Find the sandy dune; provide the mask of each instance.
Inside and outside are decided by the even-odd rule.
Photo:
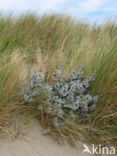
[[[0,156],[89,156],[89,154],[83,154],[82,149],[82,144],[80,145],[79,143],[78,147],[74,148],[66,144],[67,145],[60,145],[51,138],[52,137],[42,135],[42,130],[38,122],[39,121],[33,120],[27,125],[27,129],[25,131],[25,135],[21,136],[13,141],[7,136],[4,136],[0,137]]]

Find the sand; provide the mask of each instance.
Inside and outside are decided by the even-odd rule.
[[[0,156],[90,156],[90,155],[86,153],[84,154],[82,149],[82,142],[80,145],[79,142],[77,147],[72,147],[66,143],[65,145],[61,145],[54,141],[50,136],[44,135],[43,134],[43,130],[40,125],[38,121],[34,119],[25,127],[25,133],[24,131],[23,135],[19,135],[18,138],[17,138],[13,140],[9,137],[6,135],[0,136]]]

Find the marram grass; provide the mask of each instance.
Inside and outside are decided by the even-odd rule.
[[[13,111],[15,110],[17,102],[18,102],[17,93],[21,86],[19,85],[23,84],[20,82],[20,77],[22,64],[21,60],[17,54],[18,53],[12,53],[11,56],[7,55],[1,54],[0,61],[0,127],[8,125],[8,120],[10,119],[10,115],[11,117]]]
[[[68,138],[68,140],[73,140],[82,134],[87,140],[98,143],[117,143],[117,75],[117,21],[108,21],[99,25],[80,21],[80,20],[76,22],[72,17],[60,14],[52,14],[48,15],[38,16],[34,14],[26,14],[19,17],[6,16],[8,17],[0,15],[0,54],[5,56],[0,63],[0,85],[3,87],[0,90],[0,110],[6,110],[4,104],[10,106],[12,97],[15,100],[13,95],[17,92],[17,77],[19,73],[15,72],[20,70],[20,65],[15,68],[10,66],[6,60],[6,58],[12,56],[12,53],[15,49],[23,58],[24,64],[26,64],[34,70],[38,70],[46,75],[46,82],[52,83],[52,73],[56,68],[59,64],[63,64],[63,71],[65,75],[77,68],[78,64],[85,64],[85,70],[86,76],[95,73],[95,80],[90,88],[90,93],[93,95],[99,95],[99,101],[96,108],[95,112],[92,113],[91,116],[84,121],[79,119],[77,126],[72,119],[70,126],[61,129],[57,129],[58,135],[60,134],[63,138]],[[49,118],[42,115],[43,120],[43,124],[48,124]],[[11,89],[8,92],[5,91],[6,87]],[[31,109],[35,112],[35,109],[33,109],[29,106],[28,110]],[[52,131],[56,131],[54,127]],[[13,82],[9,85],[9,82]],[[35,103],[33,103],[34,108]],[[7,117],[7,110],[6,115]]]

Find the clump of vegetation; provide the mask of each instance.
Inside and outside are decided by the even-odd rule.
[[[73,72],[67,76],[63,76],[62,71],[59,69],[53,72],[53,77],[55,81],[51,84],[46,84],[48,83],[44,82],[44,77],[43,77],[37,72],[32,72],[28,80],[25,85],[22,89],[18,94],[23,97],[23,99],[27,104],[35,102],[35,99],[39,101],[40,101],[41,96],[40,96],[42,92],[46,97],[44,102],[38,104],[40,105],[36,108],[40,111],[44,111],[45,114],[47,114],[52,117],[53,125],[54,123],[55,127],[64,126],[65,124],[64,120],[69,117],[74,117],[77,119],[84,117],[88,117],[90,114],[90,112],[94,111],[95,108],[98,101],[98,96],[92,96],[88,94],[88,88],[89,88],[92,81],[94,81],[94,75],[89,76],[85,78],[83,69],[81,67],[80,71]],[[66,123],[70,122],[66,120]]]
[[[59,64],[63,63],[63,67],[62,72],[65,76],[71,73],[76,70],[76,64],[81,64],[83,61],[86,65],[84,69],[86,80],[88,76],[95,72],[95,79],[91,83],[88,89],[88,94],[94,96],[99,94],[99,99],[95,109],[90,113],[91,115],[76,122],[76,118],[72,116],[72,119],[68,117],[65,119],[69,120],[69,125],[56,129],[62,137],[66,138],[67,135],[69,139],[78,138],[79,132],[83,132],[83,136],[87,140],[91,141],[94,143],[113,143],[117,144],[117,95],[117,48],[117,21],[107,21],[101,24],[92,24],[78,20],[76,21],[70,16],[66,16],[62,14],[53,14],[38,16],[35,14],[26,14],[19,17],[7,16],[0,15],[0,59],[4,55],[3,59],[0,60],[0,87],[0,105],[1,109],[0,110],[1,120],[10,113],[6,111],[6,104],[9,107],[10,104],[16,102],[14,96],[17,91],[18,93],[17,84],[17,80],[21,66],[20,67],[20,62],[16,68],[17,60],[13,67],[15,68],[11,68],[11,64],[8,63],[5,58],[12,58],[13,51],[17,51],[23,58],[23,63],[34,71],[34,68],[44,74],[45,78],[45,82],[52,87],[57,84],[55,79],[55,84],[53,84],[53,78],[52,74],[55,69]],[[38,96],[41,96],[40,101],[36,100],[27,105],[28,109],[35,112],[39,104],[47,105],[46,104],[44,99],[48,99],[48,94],[45,94],[43,90]],[[46,121],[50,126],[52,118],[48,115],[45,116],[44,111],[41,111],[42,123],[46,123],[42,121]],[[59,81],[60,84],[63,81],[68,81],[68,79],[64,79]],[[60,78],[61,74],[57,72],[53,75],[58,75]],[[77,72],[73,74],[74,78],[77,74]],[[27,95],[25,98],[32,99]],[[55,93],[60,90],[55,89]],[[66,85],[62,84],[63,88]],[[75,79],[73,82],[75,85]],[[2,76],[5,74],[6,76]]]
[[[21,61],[15,53],[11,55],[13,56],[12,57],[4,55],[1,55],[0,62],[0,128],[1,128],[7,125],[7,127],[9,122],[10,116],[12,116],[12,112],[16,109],[16,105],[18,102],[17,93],[20,89],[21,86],[20,81],[21,68],[22,66]]]

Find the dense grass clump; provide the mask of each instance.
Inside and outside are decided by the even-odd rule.
[[[16,54],[12,54],[11,56],[1,55],[0,62],[0,128],[4,127],[4,126],[8,125],[8,120],[9,120],[12,113],[15,109],[18,102],[17,93],[20,88],[20,77],[19,79],[21,72],[21,62]]]
[[[90,116],[85,119],[81,120],[80,118],[76,125],[73,118],[70,121],[69,126],[65,127],[62,127],[62,129],[57,129],[60,133],[62,137],[66,138],[65,136],[67,135],[69,139],[78,138],[79,131],[83,133],[81,134],[88,140],[98,143],[98,141],[102,143],[107,143],[111,142],[113,143],[117,143],[117,95],[117,43],[117,21],[108,21],[99,25],[80,21],[75,21],[72,17],[59,14],[52,14],[48,15],[38,16],[34,14],[28,14],[26,15],[22,15],[19,17],[15,17],[9,16],[5,17],[0,14],[0,57],[4,54],[5,57],[11,57],[14,50],[16,50],[22,57],[25,64],[32,68],[32,70],[35,70],[39,71],[45,75],[45,82],[51,84],[53,83],[52,73],[56,68],[59,64],[63,64],[62,72],[66,75],[71,72],[75,70],[76,72],[77,64],[85,64],[84,72],[86,73],[86,77],[94,72],[95,76],[95,79],[89,88],[88,94],[95,95],[99,95],[98,103],[94,112]],[[12,75],[11,73],[18,75],[14,70],[19,71],[20,66],[10,71],[9,63],[7,67],[7,62],[4,61],[4,63],[0,63],[0,71],[2,70],[0,77],[0,85],[4,85],[0,91],[0,110],[3,110],[4,106],[3,103],[10,105],[9,97],[14,99],[15,92],[17,91],[16,86],[14,79],[17,80],[17,77]],[[5,91],[6,85],[8,89],[8,79],[5,78],[10,77],[10,87],[10,93]],[[43,123],[47,123],[52,118],[45,117],[42,112]],[[38,103],[35,101],[32,105],[36,107]],[[1,102],[3,99],[3,95],[6,97],[5,102]],[[5,70],[7,75],[4,79],[4,72]],[[44,97],[42,96],[42,101],[44,104]],[[14,92],[14,88],[16,89]]]

